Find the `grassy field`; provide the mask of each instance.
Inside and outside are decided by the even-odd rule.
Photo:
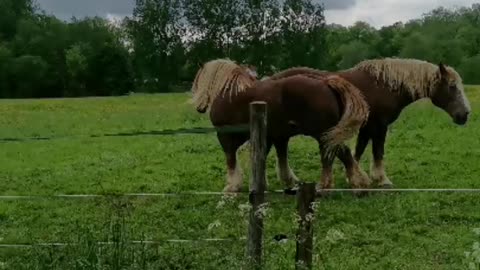
[[[198,114],[189,106],[186,94],[136,95],[130,97],[33,100],[0,100],[0,138],[55,137],[51,140],[0,141],[0,195],[102,194],[201,191],[222,191],[225,177],[224,157],[214,134],[196,135],[109,137],[90,138],[90,135],[210,126],[207,116]],[[72,242],[78,244],[66,247],[0,248],[0,269],[241,269],[244,256],[246,225],[244,207],[248,200],[244,195],[227,201],[218,196],[181,196],[177,197],[123,198],[110,197],[66,199],[43,198],[0,200],[0,245],[48,242]],[[480,240],[473,230],[480,227],[480,194],[419,193],[377,194],[362,198],[339,194],[319,201],[315,224],[315,269],[466,269],[469,264],[464,253],[474,251],[474,243]],[[427,101],[410,106],[390,129],[386,151],[387,172],[397,188],[480,188],[480,116],[480,88],[469,87],[467,92],[474,111],[469,124],[464,127],[455,126],[448,115]],[[277,195],[268,197],[269,206],[265,226],[265,269],[294,269],[295,242],[276,243],[273,239],[276,234],[287,234],[291,240],[296,230],[294,197]],[[316,144],[310,138],[298,137],[290,143],[290,162],[298,177],[316,182],[320,175],[320,163]],[[127,244],[131,240],[198,239],[204,238],[239,239],[229,242],[162,243],[153,245]],[[281,189],[283,185],[276,179],[274,150],[268,158],[269,189]],[[336,162],[335,174],[338,187],[346,187],[343,168]],[[248,153],[244,152],[241,157],[247,181],[249,168]],[[369,148],[363,162],[364,169],[368,169],[370,155]],[[114,241],[118,245],[100,246],[96,241]]]

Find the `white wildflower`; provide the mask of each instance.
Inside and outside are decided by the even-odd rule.
[[[221,226],[221,222],[218,220],[214,221],[214,222],[209,224],[208,227],[208,231],[210,231]]]
[[[314,219],[314,214],[312,213],[308,213],[305,217],[305,221],[308,222],[312,222]]]
[[[252,207],[251,206],[249,203],[244,203],[246,204],[240,204],[238,207],[240,211],[241,216],[244,216],[248,214]]]
[[[343,232],[340,231],[335,229],[330,229],[327,233],[325,240],[326,240],[331,243],[334,244],[341,240],[343,240],[346,238]]]
[[[301,220],[300,214],[299,216],[296,212],[293,214],[293,220],[294,218],[293,222],[298,224]]]
[[[224,200],[220,200],[217,204],[216,209],[220,209],[224,207],[226,203]]]
[[[262,219],[266,217],[268,212],[268,207],[269,203],[262,203],[264,204],[260,204],[255,214],[257,218],[261,218]]]
[[[320,202],[318,201],[312,203],[312,208],[315,213],[320,207]]]

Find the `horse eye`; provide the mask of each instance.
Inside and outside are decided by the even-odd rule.
[[[450,85],[449,88],[450,91],[456,91],[457,88],[456,85]]]

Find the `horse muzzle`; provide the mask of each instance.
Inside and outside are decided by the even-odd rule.
[[[198,113],[202,113],[202,114],[206,112],[207,110],[207,108],[198,108],[196,109]]]
[[[460,125],[465,125],[467,123],[469,115],[469,112],[462,114],[456,114],[453,119],[455,124]]]

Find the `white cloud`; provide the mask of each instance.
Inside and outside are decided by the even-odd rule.
[[[390,25],[398,21],[406,22],[411,19],[420,18],[423,14],[428,12],[437,7],[442,6],[449,8],[464,6],[470,6],[475,3],[478,3],[478,0],[396,0],[357,0],[354,6],[344,10],[329,10],[325,11],[327,23],[334,23],[344,25],[351,25],[357,21],[365,21],[375,27],[380,27],[386,25]]]

